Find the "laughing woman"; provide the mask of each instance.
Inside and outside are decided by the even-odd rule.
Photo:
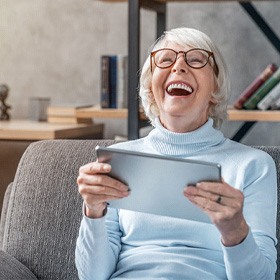
[[[275,278],[276,264],[276,205],[277,197],[275,164],[268,154],[225,138],[219,129],[226,116],[226,110],[229,93],[228,78],[224,61],[219,51],[207,35],[197,30],[186,28],[178,28],[166,32],[155,43],[142,69],[140,81],[140,95],[144,109],[154,128],[147,136],[141,139],[115,144],[114,147],[122,149],[219,163],[222,167],[222,182],[202,182],[194,186],[186,186],[182,195],[204,211],[209,217],[212,223],[204,223],[109,208],[105,202],[129,196],[128,186],[108,176],[111,166],[104,163],[93,162],[81,167],[77,181],[79,190],[84,202],[84,212],[76,248],[76,264],[80,279],[104,280],[109,279],[168,279],[172,280],[195,279],[204,279],[269,280]]]

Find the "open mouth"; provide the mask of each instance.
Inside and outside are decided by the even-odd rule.
[[[193,91],[193,89],[188,85],[184,83],[172,83],[167,86],[166,91],[169,95],[174,96],[185,96],[190,95]]]

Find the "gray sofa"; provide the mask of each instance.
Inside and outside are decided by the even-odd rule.
[[[7,189],[4,200],[1,218],[0,231],[0,280],[22,280],[43,279],[50,280],[55,279],[59,280],[78,279],[77,273],[74,262],[74,250],[82,213],[81,207],[82,200],[77,190],[76,180],[79,167],[87,162],[95,160],[95,145],[107,146],[115,142],[111,140],[46,140],[33,143],[28,147],[20,161],[14,180]],[[278,186],[279,184],[280,154],[280,147],[258,147],[270,153],[277,163],[278,171]],[[278,257],[280,252],[279,248]]]

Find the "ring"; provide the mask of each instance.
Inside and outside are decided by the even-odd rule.
[[[219,195],[215,202],[219,204],[221,204],[222,197],[223,196]]]

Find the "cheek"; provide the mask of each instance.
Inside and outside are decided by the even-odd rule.
[[[153,73],[152,76],[152,88],[157,89],[162,89],[163,87],[168,74],[166,70],[165,72],[164,69],[155,68]]]

